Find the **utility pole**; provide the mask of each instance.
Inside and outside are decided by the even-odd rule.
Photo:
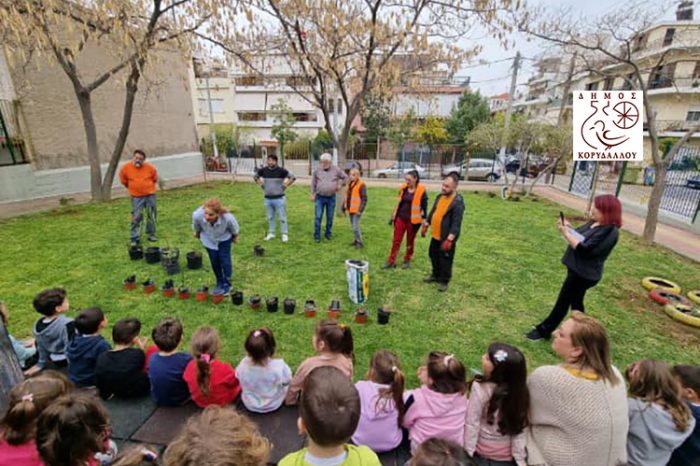
[[[520,64],[521,56],[520,52],[517,52],[514,58],[512,69],[512,74],[509,94],[510,94],[505,116],[504,129],[499,156],[499,157],[505,165],[505,155],[508,138],[509,129],[515,95],[517,81],[517,77]]]
[[[568,99],[568,95],[571,89],[572,79],[574,71],[577,54],[576,50],[572,57],[570,62],[566,80],[564,86],[562,93],[562,97],[558,116],[557,121],[557,126],[561,126],[565,109]]]
[[[205,77],[205,82],[207,90],[207,97],[209,114],[210,128],[210,136],[213,148],[213,154],[218,164],[219,159],[219,155],[216,140],[213,111],[210,89],[210,83],[209,79],[210,75],[210,70],[207,70]]]

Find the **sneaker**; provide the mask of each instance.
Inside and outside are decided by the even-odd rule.
[[[271,233],[269,233],[265,236],[264,241],[268,241],[275,238],[275,235]]]
[[[354,247],[358,244],[356,243],[358,242],[354,241],[350,243],[349,242],[349,246]]]
[[[212,295],[216,295],[223,294],[223,288],[217,285],[211,292]]]
[[[287,234],[283,234],[282,237],[282,242],[284,242],[284,243],[288,242],[288,236]]]
[[[410,267],[410,261],[404,261],[401,267],[403,269],[409,269]]]
[[[139,240],[132,240],[130,244],[132,246],[138,246],[139,244]]]
[[[149,241],[152,242],[156,242],[158,241],[156,235],[150,235],[148,238]]]
[[[440,283],[438,287],[438,291],[441,292],[446,292],[448,289],[448,284],[446,283]]]
[[[396,267],[396,265],[392,263],[389,262],[385,262],[381,267],[381,269],[395,269]]]
[[[227,285],[221,288],[221,294],[225,295],[223,296],[228,296],[230,293],[231,289],[231,285]]]
[[[539,330],[535,327],[526,334],[526,338],[532,341],[537,341],[544,340],[548,339],[548,338],[541,334]]]
[[[321,239],[320,241],[320,238],[315,237],[314,240],[316,243],[320,243]]]
[[[433,283],[437,281],[436,277],[435,277],[431,275],[423,278],[423,282],[428,283]]]
[[[355,242],[355,248],[358,249],[363,249],[363,244],[361,242],[357,242],[356,244]]]
[[[330,241],[331,239],[332,241],[332,234],[327,234],[326,233],[325,238]]]

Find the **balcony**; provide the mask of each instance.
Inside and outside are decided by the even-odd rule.
[[[656,129],[659,136],[665,136],[667,135],[671,136],[681,134],[687,132],[690,128],[700,124],[700,121],[674,120],[656,120]],[[648,130],[648,122],[644,121],[643,129],[646,133]]]

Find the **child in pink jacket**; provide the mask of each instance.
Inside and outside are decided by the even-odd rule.
[[[464,394],[466,387],[466,380],[465,367],[454,355],[441,352],[431,352],[426,365],[421,367],[418,371],[418,376],[422,383],[421,387],[407,392],[405,396],[407,410],[402,424],[409,432],[412,451],[425,440],[435,437],[462,444],[464,439],[464,428],[468,402]]]

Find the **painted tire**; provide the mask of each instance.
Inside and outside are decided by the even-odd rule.
[[[691,301],[695,303],[700,304],[700,290],[695,290],[687,292],[687,296]]]
[[[700,312],[691,308],[690,306],[668,304],[664,306],[665,313],[670,317],[687,325],[688,325],[700,328]]]
[[[667,290],[662,288],[656,288],[649,291],[649,298],[658,303],[662,305],[670,304],[674,305],[679,304],[690,306],[692,305],[692,302],[688,299],[681,295]]]
[[[675,293],[681,293],[681,288],[676,284],[668,280],[662,278],[656,277],[645,277],[642,281],[642,286],[648,290],[651,290],[657,288],[663,289]]]

